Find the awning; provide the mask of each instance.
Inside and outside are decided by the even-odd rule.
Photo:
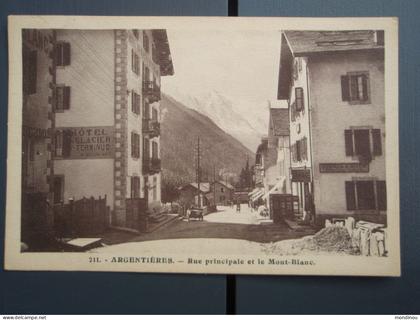
[[[255,188],[255,189],[248,193],[248,196],[252,197],[254,195],[259,191],[262,189],[260,188]]]
[[[268,198],[268,196],[272,193],[277,189],[282,186],[285,180],[285,177],[283,176],[281,176],[279,181],[277,182],[273,188],[269,190],[269,192],[264,195],[263,198],[264,200]]]
[[[252,198],[251,196],[251,201],[254,202],[264,195],[264,190],[262,190],[260,189]]]

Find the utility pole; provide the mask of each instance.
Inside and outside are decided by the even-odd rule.
[[[198,204],[201,208],[200,189],[200,153],[200,137],[197,137],[197,171],[196,175],[198,190]]]
[[[216,198],[216,191],[215,187],[216,177],[215,171],[215,167],[213,164],[213,192],[214,206],[216,207],[216,211],[217,211]]]

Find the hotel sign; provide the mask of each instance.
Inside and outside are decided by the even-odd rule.
[[[56,128],[55,133],[55,139],[61,141],[62,141],[62,156],[57,158],[68,159],[84,159],[107,158],[114,158],[114,147],[115,143],[114,136],[114,126],[103,126],[101,127],[76,127]],[[57,143],[56,141],[55,146],[57,155]]]
[[[311,180],[310,170],[308,169],[293,169],[291,170],[292,176],[292,181],[295,182],[310,182]]]
[[[320,173],[365,173],[369,172],[369,164],[355,163],[320,163],[319,166]]]

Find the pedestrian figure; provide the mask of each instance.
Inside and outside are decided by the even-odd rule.
[[[239,200],[238,199],[236,206],[236,211],[239,212],[240,212],[241,209]]]

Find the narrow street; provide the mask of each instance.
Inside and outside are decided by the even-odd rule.
[[[202,243],[197,239],[231,239],[244,240],[261,243],[265,243],[276,242],[282,240],[300,238],[316,232],[314,231],[305,231],[297,232],[292,230],[284,223],[278,224],[274,224],[266,218],[258,216],[257,212],[250,209],[246,204],[242,204],[240,212],[236,212],[236,206],[232,207],[218,206],[218,211],[204,216],[204,221],[192,219],[188,223],[187,219],[178,219],[168,224],[153,232],[136,236],[132,236],[121,239],[120,235],[111,233],[104,239],[104,243],[108,245],[115,245],[122,242],[138,242],[173,239],[196,239],[191,241]]]

